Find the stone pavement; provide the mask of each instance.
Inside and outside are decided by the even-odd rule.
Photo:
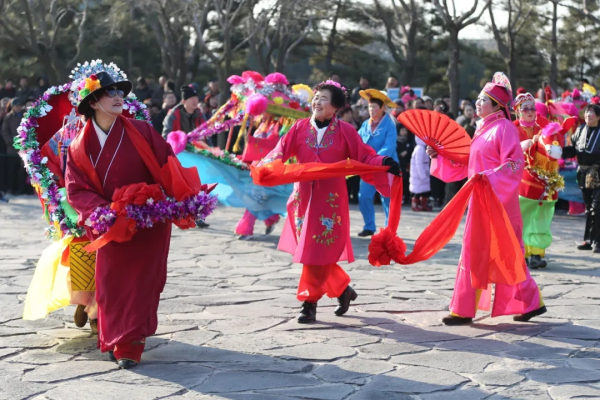
[[[294,322],[299,305],[294,296],[301,266],[292,264],[290,256],[275,250],[281,223],[274,235],[240,243],[231,232],[243,210],[222,208],[209,218],[210,230],[174,231],[170,254],[168,281],[161,300],[158,333],[148,340],[142,364],[131,371],[121,371],[95,348],[96,338],[91,336],[88,329],[76,329],[72,322],[73,306],[55,313],[45,320],[31,322],[20,320],[24,298],[38,257],[46,246],[38,199],[21,196],[0,207],[0,399],[204,399],[209,400],[374,399],[600,399],[600,258],[574,249],[574,244],[581,239],[584,222],[581,217],[557,216],[554,225],[555,242],[549,251],[550,266],[546,270],[533,273],[545,296],[549,312],[534,323],[517,323],[506,317],[492,319],[482,312],[473,327],[444,327],[438,320],[447,313],[459,253],[462,228],[452,242],[432,260],[411,266],[371,267],[366,260],[368,240],[352,238],[358,261],[347,267],[359,295],[348,314],[340,319],[332,314],[336,301],[324,298],[319,304],[317,324],[306,326]],[[434,214],[416,214],[405,208],[400,233],[410,246]],[[354,207],[351,213],[353,237],[361,228],[360,215]]]

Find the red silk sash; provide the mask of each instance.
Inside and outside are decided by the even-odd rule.
[[[477,174],[471,178],[453,199],[425,229],[417,239],[410,255],[405,255],[407,248],[402,239],[396,235],[400,220],[402,201],[402,177],[395,177],[392,185],[390,210],[388,226],[372,237],[369,249],[369,261],[373,266],[389,265],[392,260],[399,264],[408,265],[429,259],[439,251],[451,240],[459,226],[471,198],[471,214],[470,227],[473,233],[467,236],[470,255],[472,286],[479,289],[486,289],[490,283],[509,284],[513,285],[524,281],[526,277],[524,256],[519,242],[504,208],[494,191],[487,177]],[[252,167],[252,174],[254,182],[265,186],[336,177],[345,175],[386,170],[389,167],[374,167],[351,161],[349,168],[343,168],[338,165],[346,162],[332,164],[314,163],[284,165],[278,160],[280,165]]]

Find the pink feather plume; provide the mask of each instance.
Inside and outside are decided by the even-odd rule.
[[[549,122],[542,130],[542,135],[546,137],[549,137],[554,135],[558,133],[562,128],[560,124],[556,122]]]
[[[241,84],[245,83],[245,81],[241,76],[235,75],[231,75],[227,80],[231,85]]]
[[[268,105],[268,101],[266,97],[262,95],[257,93],[249,97],[246,101],[246,106],[245,108],[247,113],[253,116],[258,116],[264,113],[267,109]]]
[[[171,146],[175,154],[179,154],[186,148],[188,140],[187,134],[182,131],[171,131],[168,135],[166,140]]]

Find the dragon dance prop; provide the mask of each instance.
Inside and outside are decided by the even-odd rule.
[[[288,132],[297,119],[310,117],[309,104],[312,97],[312,90],[307,85],[294,85],[292,89],[288,88],[288,80],[283,74],[275,73],[265,76],[253,71],[246,71],[241,76],[233,75],[227,80],[231,85],[232,98],[215,113],[211,119],[187,135],[182,132],[171,132],[167,139],[171,144],[181,163],[187,167],[196,166],[201,173],[204,182],[220,184],[214,190],[220,203],[227,206],[245,208],[257,218],[263,220],[274,214],[285,215],[287,200],[293,189],[291,184],[282,185],[277,187],[262,187],[254,184],[249,173],[250,165],[266,156],[276,145],[280,138]],[[208,146],[205,139],[223,132],[228,132],[227,150],[233,148],[234,152]],[[237,135],[234,141],[234,131]]]

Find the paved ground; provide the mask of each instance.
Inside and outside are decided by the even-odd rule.
[[[307,326],[297,324],[294,318],[299,305],[294,294],[301,267],[290,263],[290,256],[276,251],[278,233],[249,242],[238,242],[231,232],[242,211],[222,208],[209,218],[210,230],[175,231],[169,261],[169,277],[160,308],[158,335],[149,339],[142,364],[133,371],[120,371],[95,349],[95,337],[71,324],[73,307],[36,322],[21,321],[22,305],[37,258],[47,244],[43,238],[38,200],[32,197],[20,197],[0,207],[0,399],[153,399],[157,398],[273,400],[306,399],[559,399],[600,398],[600,258],[574,250],[584,225],[581,217],[558,216],[554,224],[555,242],[549,252],[550,266],[546,271],[533,273],[545,296],[550,311],[535,323],[515,323],[509,318],[492,319],[482,313],[472,327],[443,327],[438,320],[447,313],[460,246],[460,234],[433,260],[412,266],[375,269],[365,262],[368,240],[352,239],[358,261],[348,268],[360,297],[345,318],[334,317],[335,300],[324,299],[319,303],[318,324]],[[434,215],[413,213],[405,209],[400,234],[410,244]],[[352,209],[353,235],[361,228],[359,211]]]

